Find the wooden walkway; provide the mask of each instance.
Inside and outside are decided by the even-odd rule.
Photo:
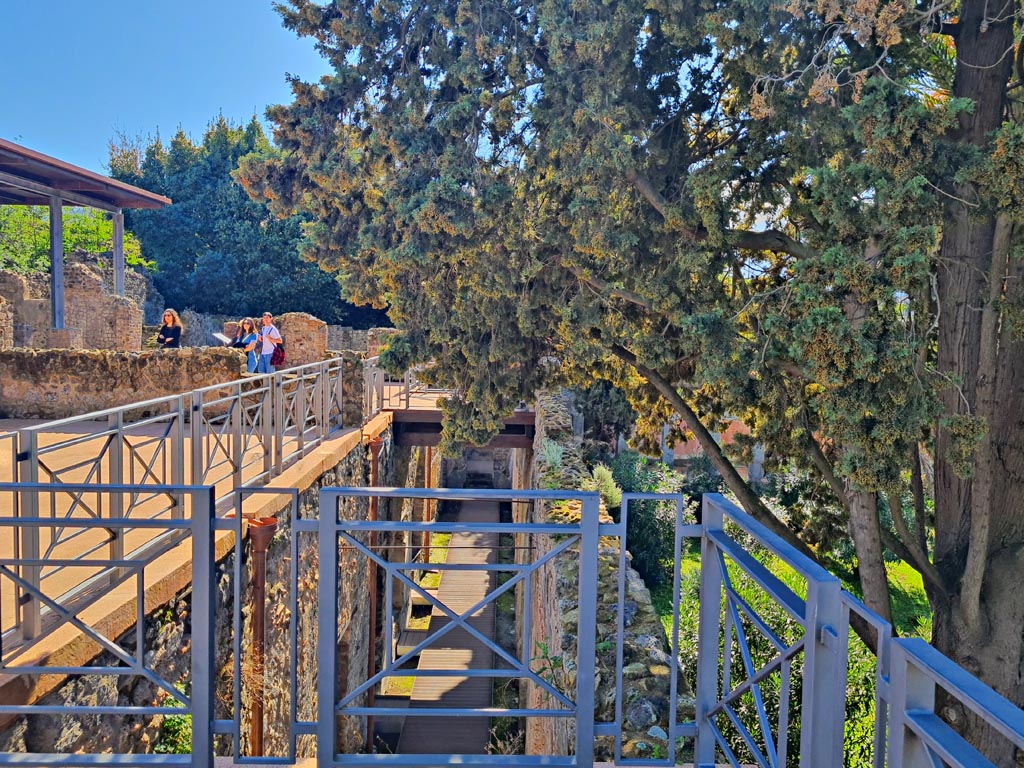
[[[489,707],[492,703],[492,679],[488,677],[469,677],[457,674],[461,670],[493,668],[493,652],[478,639],[460,627],[447,634],[420,654],[419,669],[452,670],[452,676],[416,678],[409,703],[409,710],[429,708],[472,708]],[[463,717],[406,716],[397,752],[408,754],[484,754],[489,740],[490,719],[485,716]],[[494,571],[444,571],[437,592],[437,599],[455,613],[461,615],[483,599],[494,587]],[[497,533],[457,533],[452,535],[447,563],[492,564],[496,561],[498,538]],[[497,523],[500,519],[498,502],[470,501],[461,504],[458,523]],[[495,605],[490,603],[469,618],[468,623],[489,639],[494,639]],[[432,613],[429,630],[433,633],[451,621],[435,607]]]

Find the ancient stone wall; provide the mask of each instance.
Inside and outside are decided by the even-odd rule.
[[[136,351],[141,350],[141,341],[143,314],[139,305],[130,298],[113,295],[104,289],[102,277],[96,272],[82,264],[68,263],[65,269],[65,309],[66,327],[79,330],[82,347],[86,349]]]
[[[0,352],[0,417],[57,419],[175,394],[239,378],[244,368],[244,356],[237,350],[214,348],[120,352],[93,350],[37,350],[15,349]]]
[[[12,315],[10,322],[12,346],[43,349],[69,345],[93,349],[110,349],[133,351],[141,349],[142,306],[147,296],[146,279],[133,270],[126,270],[125,297],[118,297],[113,292],[113,271],[110,254],[93,255],[76,251],[65,258],[65,325],[72,333],[54,333],[49,278],[45,275],[20,275],[9,272],[0,272],[0,295],[9,302]]]
[[[277,317],[274,321],[282,335],[285,344],[286,356],[284,369],[321,361],[327,358],[328,340],[328,327],[325,322],[307,313],[299,312],[290,312]]]
[[[0,351],[12,348],[14,345],[14,318],[13,307],[11,303],[0,294]]]
[[[349,350],[366,352],[368,344],[368,331],[355,329],[348,326],[328,325],[328,348],[335,350]]]
[[[317,638],[318,626],[317,591],[320,569],[316,534],[295,533],[288,508],[277,514],[279,527],[268,552],[266,630],[265,754],[284,756],[288,748],[292,683],[288,635],[291,612],[287,602],[291,563],[291,537],[298,535],[298,606],[296,633],[298,653],[297,678],[293,689],[301,694],[297,702],[299,720],[317,721]],[[341,549],[339,565],[338,678],[340,691],[353,690],[366,680],[369,648],[369,579],[366,557],[348,546]],[[316,519],[319,515],[319,492],[322,487],[365,486],[369,483],[369,459],[367,447],[360,442],[354,450],[300,494],[299,507],[302,519]],[[343,751],[358,751],[364,741],[360,719],[348,717],[339,719],[339,748]],[[341,506],[343,519],[366,520],[370,503],[365,499],[343,501]],[[315,739],[300,736],[297,747],[300,758],[315,755]],[[383,477],[392,479],[388,469],[391,442],[388,438],[381,456]],[[249,615],[244,618],[244,637],[252,636]],[[247,732],[243,738],[243,752],[250,754]]]
[[[374,357],[378,355],[383,344],[393,335],[398,332],[393,328],[375,328],[367,330],[367,357]]]
[[[631,567],[626,574],[624,657],[623,756],[630,758],[652,758],[666,750],[670,691],[670,659],[664,629],[652,605],[650,595],[639,575]],[[551,673],[556,684],[575,691],[578,623],[578,549],[557,558],[540,572],[531,605],[519,608],[532,611],[533,637],[519,640],[527,643],[526,656],[554,668],[550,660],[561,656],[565,665]],[[540,397],[536,406],[536,434],[531,475],[534,488],[578,489],[587,472],[583,464],[579,438],[574,436],[570,411],[558,397]],[[604,538],[600,542],[598,566],[597,656],[595,701],[597,722],[615,721],[615,683],[619,539]],[[527,720],[526,745],[527,754],[568,755],[575,748],[575,724],[572,720],[532,718]],[[512,514],[517,521],[544,522],[576,522],[582,509],[578,503],[538,502],[530,506],[516,504]],[[526,706],[541,707],[549,705],[548,694],[536,686],[527,686]],[[612,760],[613,744],[604,736],[595,744],[595,760]],[[553,548],[549,537],[537,537],[531,559],[536,561]],[[560,446],[563,451],[555,461],[556,452],[543,450],[548,440]],[[679,677],[680,699],[687,697],[687,682]]]

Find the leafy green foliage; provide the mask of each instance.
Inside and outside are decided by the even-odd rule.
[[[21,273],[48,272],[50,265],[49,208],[41,206],[0,206],[0,268]],[[68,208],[63,211],[63,247],[65,254],[77,250],[95,254],[111,252],[113,248],[113,221],[106,212],[88,208]],[[151,263],[142,258],[139,241],[130,233],[126,231],[124,242],[125,263],[132,266],[151,267]]]
[[[433,381],[455,391],[446,408],[445,440],[481,442],[500,427],[501,417],[540,388],[610,381],[627,393],[638,415],[637,443],[649,447],[667,422],[682,436],[720,431],[730,418],[741,418],[772,461],[819,475],[840,505],[865,517],[853,526],[860,572],[871,574],[871,607],[886,612],[881,535],[902,536],[876,519],[877,497],[905,490],[918,451],[930,454],[937,488],[934,547],[916,559],[944,610],[945,652],[981,658],[958,639],[1016,638],[1014,649],[983,651],[986,679],[1005,688],[1024,653],[1024,610],[980,605],[992,592],[992,547],[1010,551],[1024,544],[1017,501],[1024,492],[1022,474],[996,469],[1024,449],[1024,341],[1013,335],[1024,301],[1019,195],[1021,98],[1017,87],[1018,1],[992,16],[987,3],[913,5],[794,0],[782,5],[753,0],[690,2],[541,3],[443,2],[400,7],[362,0],[288,0],[280,5],[286,26],[314,40],[337,72],[316,85],[296,83],[294,103],[270,110],[282,153],[245,163],[239,171],[249,190],[282,215],[309,214],[306,254],[344,273],[351,296],[390,307],[394,322],[409,332],[414,360],[434,362]],[[715,464],[747,509],[778,525],[719,456]],[[978,633],[983,621],[963,622],[958,604],[962,583],[968,611],[1005,623],[1006,632]],[[997,578],[1021,579],[1019,562]]]
[[[200,144],[196,144],[180,129],[166,147],[159,136],[145,145],[123,138],[111,145],[111,173],[116,178],[170,197],[174,204],[159,210],[126,211],[126,224],[142,242],[147,257],[156,262],[154,282],[171,306],[212,313],[254,316],[267,309],[274,312],[306,311],[328,322],[364,327],[388,323],[381,313],[356,307],[342,300],[338,278],[301,257],[299,249],[304,223],[303,217],[275,218],[265,205],[253,202],[232,175],[241,157],[255,151],[273,151],[259,123],[254,117],[245,127],[234,126],[221,116],[210,124]]]
[[[623,490],[616,484],[612,470],[606,465],[600,464],[592,468],[590,478],[584,478],[581,484],[581,489],[597,491],[600,495],[602,500],[609,511],[616,511],[621,507]]]
[[[154,752],[160,754],[191,754],[192,750],[193,727],[191,715],[183,714],[181,715],[168,715],[164,716],[159,739],[154,747]],[[167,696],[164,703],[167,706],[177,707],[182,706],[177,700]],[[183,684],[177,684],[178,690],[184,693],[186,689]]]

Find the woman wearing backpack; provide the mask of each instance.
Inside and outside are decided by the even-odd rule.
[[[257,345],[260,349],[257,373],[271,373],[276,370],[270,363],[276,346],[282,343],[282,337],[279,331],[273,324],[273,316],[268,312],[264,312],[262,316],[262,326],[259,330],[257,337]]]

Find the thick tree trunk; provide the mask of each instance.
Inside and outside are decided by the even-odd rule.
[[[1012,230],[990,212],[979,190],[965,184],[954,190],[958,200],[948,203],[937,270],[939,310],[938,369],[949,384],[942,396],[944,416],[936,431],[935,480],[936,508],[935,562],[946,583],[958,589],[947,598],[933,594],[935,647],[1017,703],[1024,704],[1024,589],[1024,517],[1021,506],[1024,495],[1024,343],[1003,314],[1005,299],[1018,292],[1023,273],[1019,259],[1008,258]],[[985,148],[1004,118],[1005,94],[1012,63],[1014,3],[1010,0],[964,0],[956,34],[958,68],[953,94],[973,100],[976,109],[963,115],[955,140]],[[1013,751],[1002,738],[967,719],[957,707],[948,705],[943,713],[981,747],[997,765],[1015,765]],[[982,426],[986,432],[969,458],[969,470],[954,459],[959,437],[949,417],[960,417],[959,426]]]
[[[892,618],[891,605],[887,574],[884,563],[880,524],[878,516],[878,495],[857,489],[851,484],[847,482],[846,495],[849,511],[849,529],[857,555],[859,577],[866,605],[890,622]]]

